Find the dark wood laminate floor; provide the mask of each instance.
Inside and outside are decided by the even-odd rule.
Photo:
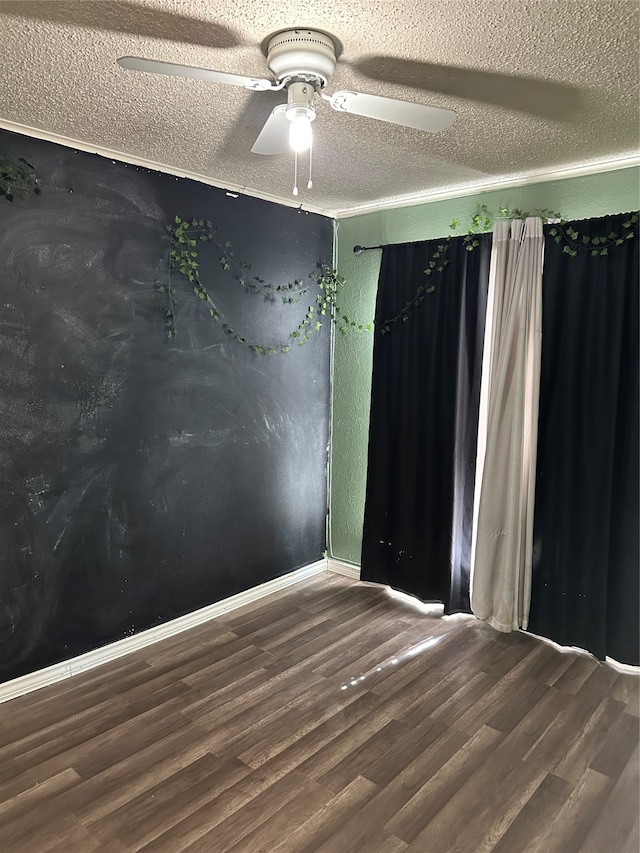
[[[619,673],[583,654],[564,653],[526,634],[499,635],[474,620],[430,618],[379,590],[334,575],[322,575],[290,590],[73,679],[0,705],[0,850],[4,853],[163,851],[327,853],[639,853],[638,677]]]

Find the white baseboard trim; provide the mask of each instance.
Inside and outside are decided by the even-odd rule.
[[[338,559],[329,558],[327,561],[327,570],[356,580],[360,580],[360,566],[342,561]]]
[[[29,674],[17,678],[0,685],[0,703],[2,703],[71,677],[146,647],[246,605],[250,604],[327,570],[327,560],[322,559],[285,575],[147,630]]]

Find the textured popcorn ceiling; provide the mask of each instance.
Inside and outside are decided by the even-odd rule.
[[[333,215],[507,179],[522,178],[639,154],[638,3],[634,0],[379,0],[280,2],[272,0],[81,0],[77,2],[0,0],[0,126],[82,145],[85,149],[118,152],[124,159],[158,165],[167,170],[198,175],[212,183]],[[283,100],[280,93],[255,93],[234,87],[125,71],[116,64],[118,56],[135,55],[248,75],[268,76],[262,45],[269,34],[286,27],[311,27],[330,32],[343,48],[327,92],[350,88],[456,110],[458,118],[449,130],[433,135],[334,111],[323,103],[315,122],[314,188],[292,198],[293,156],[263,157],[249,151],[272,107]]]

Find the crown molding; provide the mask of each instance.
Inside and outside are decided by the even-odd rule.
[[[211,177],[108,148],[0,118],[0,129],[49,142],[116,161],[177,177],[189,179],[225,191],[229,196],[243,195],[335,219],[335,212],[326,210],[293,200],[286,199],[248,187],[230,183],[221,183]]]
[[[576,164],[560,169],[535,172],[514,176],[509,176],[463,186],[438,192],[427,192],[415,195],[397,197],[381,201],[351,207],[336,211],[334,215],[337,220],[341,220],[375,212],[406,207],[487,193],[493,191],[573,178],[640,166],[640,153],[618,158],[588,163]]]

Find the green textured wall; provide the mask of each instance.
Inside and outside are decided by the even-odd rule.
[[[462,227],[475,212],[477,204],[486,203],[492,212],[503,206],[530,210],[547,208],[559,211],[567,219],[585,218],[637,209],[640,205],[640,168],[634,167],[619,170],[481,193],[408,207],[366,214],[339,221],[337,231],[337,266],[347,282],[341,303],[345,313],[360,322],[369,322],[373,317],[381,252],[374,251],[355,256],[352,251],[354,244],[372,245],[423,240],[448,235],[449,224],[454,217],[459,219]],[[329,557],[359,564],[366,478],[369,405],[373,335],[336,335],[333,375],[333,411],[330,473]]]

